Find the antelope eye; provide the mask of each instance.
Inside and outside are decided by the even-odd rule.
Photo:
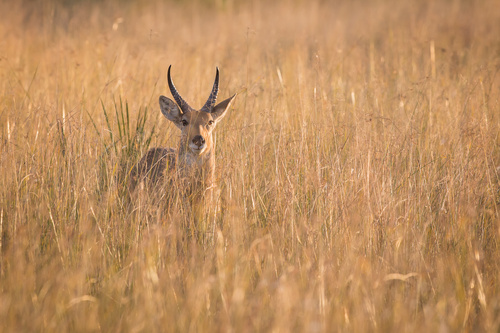
[[[209,126],[213,125],[214,121],[212,120],[211,119],[208,123]]]
[[[184,119],[182,121],[182,125],[185,126],[189,125],[188,124],[188,121]]]

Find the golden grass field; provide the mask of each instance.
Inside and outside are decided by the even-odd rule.
[[[0,332],[100,331],[105,332],[338,332],[397,332],[500,331],[500,8],[496,0],[376,1],[195,1],[113,2],[55,1],[1,1],[0,12]],[[149,147],[178,145],[178,130],[160,114],[158,96],[170,96],[165,72],[171,63],[177,89],[192,106],[201,107],[209,95],[217,65],[221,72],[219,101],[239,92],[231,111],[217,127],[217,175],[222,209],[201,236],[193,236],[193,221],[181,197],[168,207],[159,199],[129,200],[126,175]]]

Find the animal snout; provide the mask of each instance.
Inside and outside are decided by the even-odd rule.
[[[196,146],[201,147],[204,143],[205,145],[205,139],[200,135],[196,135],[192,140],[193,144],[198,145]]]

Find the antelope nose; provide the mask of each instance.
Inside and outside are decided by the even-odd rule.
[[[205,139],[200,135],[196,135],[193,139],[192,142],[199,147],[203,145],[205,143]]]

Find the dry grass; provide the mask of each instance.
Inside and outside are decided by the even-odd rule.
[[[0,331],[238,331],[492,331],[500,331],[500,45],[500,12],[496,1],[377,1],[316,2],[282,1],[269,6],[260,1],[240,2],[108,3],[1,2],[0,7],[0,316]],[[223,212],[203,239],[189,236],[189,212],[177,201],[170,210],[147,201],[128,203],[123,176],[149,146],[176,145],[178,131],[160,115],[157,98],[167,93],[166,70],[171,63],[177,87],[192,106],[201,106],[209,94],[216,64],[221,68],[221,99],[240,92],[234,108],[217,129],[218,178],[223,198]]]

